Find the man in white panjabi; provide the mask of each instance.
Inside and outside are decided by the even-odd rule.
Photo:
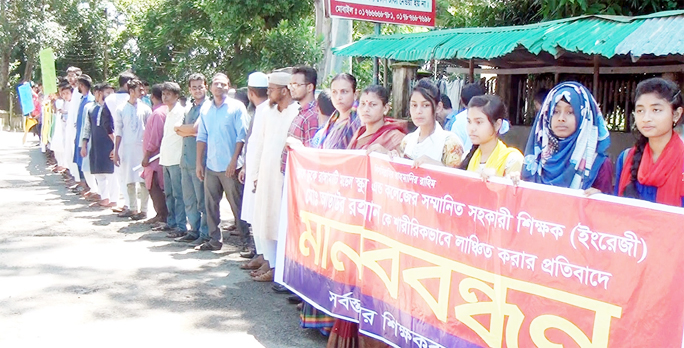
[[[292,100],[288,86],[291,80],[291,75],[283,72],[274,72],[269,77],[268,94],[271,106],[265,111],[261,129],[255,129],[252,135],[261,140],[262,146],[257,146],[255,156],[259,159],[256,168],[247,168],[248,172],[254,170],[257,179],[254,184],[256,188],[255,207],[260,207],[254,211],[253,231],[258,253],[263,254],[264,258],[269,263],[270,269],[258,273],[251,279],[265,283],[273,280],[276,257],[278,228],[284,180],[284,175],[281,170],[281,155],[286,143],[288,131],[293,120],[299,113],[299,104]]]
[[[152,113],[151,109],[139,99],[142,94],[143,86],[139,80],[130,80],[128,84],[129,99],[118,112],[120,117],[116,119],[115,134],[114,164],[120,167],[125,178],[128,196],[128,208],[120,213],[118,217],[129,217],[135,220],[146,218],[149,195],[143,177],[134,168],[142,165],[143,155],[143,137],[146,120]],[[140,197],[140,208],[138,211],[138,197]]]
[[[117,121],[120,118],[119,111],[129,100],[128,87],[128,82],[137,78],[135,75],[129,72],[123,72],[118,76],[119,90],[105,98],[105,104],[101,114],[101,121],[106,129],[110,129],[114,133],[116,127]],[[128,208],[127,203],[129,200],[125,180],[125,174],[119,166],[115,166],[114,171],[114,176],[110,183],[113,187],[113,190],[119,194],[111,199],[113,202],[117,202],[118,206],[113,209],[114,212],[121,212]],[[113,137],[115,134],[111,133]]]
[[[261,72],[256,72],[249,75],[248,80],[248,97],[250,101],[255,107],[254,115],[251,120],[247,134],[247,141],[245,145],[245,163],[239,175],[240,180],[245,186],[243,196],[241,218],[249,223],[252,223],[255,209],[254,200],[255,196],[254,187],[254,182],[257,178],[256,175],[257,171],[251,171],[247,169],[251,167],[258,168],[258,159],[255,154],[260,153],[263,145],[263,138],[254,134],[256,129],[261,129],[263,126],[265,112],[270,107],[268,97],[268,79],[267,75]]]

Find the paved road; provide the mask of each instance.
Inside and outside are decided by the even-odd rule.
[[[161,233],[153,233],[144,227],[115,217],[111,212],[87,207],[85,201],[66,191],[59,176],[46,171],[45,159],[37,146],[20,146],[21,134],[0,132],[0,268],[0,347],[216,347],[325,347],[325,339],[315,331],[299,329],[297,308],[286,303],[284,295],[276,295],[270,289],[271,284],[255,283],[238,266],[241,260],[229,245],[218,252],[195,252],[178,243],[171,242]]]

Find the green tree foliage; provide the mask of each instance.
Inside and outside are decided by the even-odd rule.
[[[288,0],[247,0],[238,2],[225,0],[159,0],[155,5],[131,15],[127,24],[127,28],[118,39],[117,46],[126,46],[117,56],[117,67],[124,68],[127,60],[138,75],[152,82],[167,80],[183,81],[192,72],[200,71],[208,75],[219,71],[227,73],[233,83],[243,85],[249,73],[258,70],[269,70],[301,64],[313,64],[322,56],[320,45],[314,35],[313,5],[310,1]]]
[[[684,1],[666,0],[545,0],[541,2],[541,12],[545,19],[556,19],[584,15],[602,14],[631,16],[647,14],[660,11],[681,9],[684,5]]]
[[[542,19],[541,9],[543,3],[547,0],[437,0],[437,26],[449,28],[458,27],[475,27],[519,25],[537,22]]]
[[[32,77],[33,69],[41,47],[49,46],[58,50],[62,48],[67,40],[65,27],[62,22],[63,14],[67,14],[73,3],[68,0],[63,1],[55,0],[0,0],[0,109],[8,110],[9,96],[9,91],[19,79],[30,80]]]

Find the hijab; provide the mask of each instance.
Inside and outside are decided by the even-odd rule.
[[[532,128],[525,151],[525,158],[522,170],[522,176],[523,180],[555,186],[579,189],[586,189],[591,187],[597,177],[599,169],[607,157],[607,150],[610,144],[609,132],[601,112],[594,98],[586,87],[577,82],[565,82],[558,85],[551,90],[545,100]],[[559,138],[551,131],[551,121],[553,112],[556,106],[562,99],[572,106],[576,120],[577,128],[573,134],[566,138]]]

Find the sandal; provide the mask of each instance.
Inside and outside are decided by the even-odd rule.
[[[270,270],[270,266],[267,261],[266,263],[261,264],[260,267],[255,270],[251,271],[250,274],[251,277],[256,277],[261,275],[269,271]]]
[[[153,231],[170,231],[173,229],[170,227],[165,223],[160,223],[160,224],[152,228]]]
[[[260,268],[262,266],[259,264],[252,264],[252,261],[249,262],[245,263],[244,263],[239,266],[240,269],[245,270],[256,270]]]
[[[258,255],[248,262],[241,265],[240,264],[240,269],[247,270],[256,270],[260,268],[266,261],[264,260],[263,255]]]
[[[214,246],[209,243],[211,242],[206,242],[196,247],[195,246],[194,250],[203,251],[217,251],[221,249],[223,247],[219,246]]]
[[[254,277],[252,277],[252,280],[258,282],[273,282],[274,280],[274,269],[272,268],[266,272],[258,276]]]

